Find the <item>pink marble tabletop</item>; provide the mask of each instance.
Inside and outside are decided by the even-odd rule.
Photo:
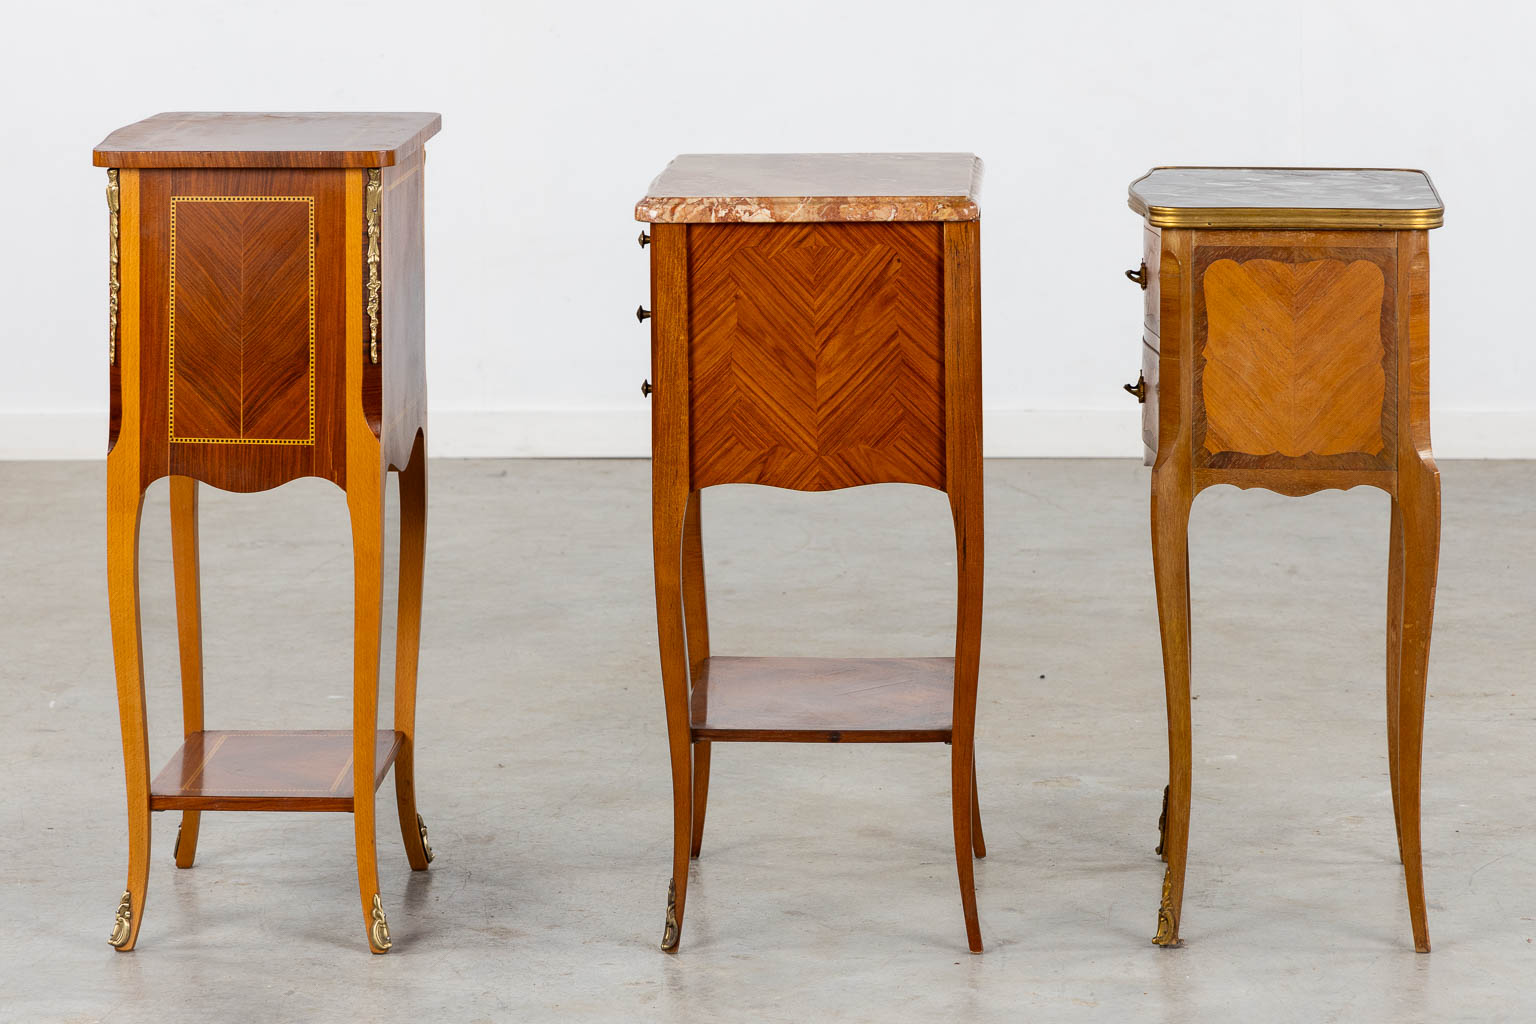
[[[739,223],[869,221],[958,221],[979,219],[977,202],[982,171],[982,161],[971,153],[827,153],[823,154],[687,154],[676,157],[653,182],[635,209],[636,220],[654,223]]]

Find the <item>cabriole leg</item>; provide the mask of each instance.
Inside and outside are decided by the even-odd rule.
[[[414,776],[415,722],[427,515],[427,464],[425,432],[418,432],[409,460],[399,473],[401,519],[394,710],[395,729],[405,736],[393,768],[398,815],[407,856],[412,870],[426,870],[434,855],[428,840],[427,828],[417,809]]]
[[[107,540],[107,568],[110,619],[123,747],[128,817],[129,856],[126,887],[118,902],[109,941],[119,951],[128,952],[135,947],[145,908],[151,837],[147,729],[143,676],[138,561],[138,549],[143,493],[137,462],[125,457],[128,453],[119,449],[108,461]]]
[[[372,464],[372,472],[355,472],[361,460],[350,461],[347,494],[352,528],[354,563],[354,638],[353,807],[358,879],[366,933],[372,953],[386,953],[392,945],[379,891],[376,848],[374,779],[376,768],[378,689],[381,635],[384,509],[382,464]]]
[[[192,477],[172,476],[169,480],[172,554],[185,738],[204,729],[204,690],[200,582],[198,482]],[[190,868],[195,862],[200,822],[200,811],[183,811],[173,853],[177,868]]]

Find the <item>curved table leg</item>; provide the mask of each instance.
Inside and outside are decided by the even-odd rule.
[[[696,490],[689,494],[687,510],[684,517],[681,565],[681,575],[688,663],[692,670],[710,656],[707,599],[701,529],[701,492]],[[710,775],[711,745],[709,741],[699,741],[694,744],[693,756],[692,825],[690,852],[693,858],[699,857],[704,826]]]
[[[198,484],[195,478],[177,475],[169,477],[172,554],[185,738],[205,729],[199,545],[199,501]],[[187,810],[182,812],[173,854],[177,868],[191,868],[195,862],[200,822],[200,811]]]
[[[150,835],[149,764],[141,634],[138,551],[143,494],[136,454],[120,448],[108,460],[107,531],[107,573],[111,630],[124,756],[128,822],[129,855],[126,888],[119,900],[109,943],[121,952],[133,950],[143,919],[150,862]]]
[[[669,491],[657,480],[653,506],[653,549],[659,648],[669,741],[674,810],[673,820],[674,856],[661,948],[669,953],[677,951],[684,915],[694,822],[692,802],[693,786],[692,741],[689,705],[689,673],[681,573],[684,521],[688,494],[680,490]]]
[[[1188,524],[1192,496],[1188,477],[1175,462],[1160,464],[1153,472],[1151,512],[1152,542],[1166,691],[1170,767],[1165,831],[1159,849],[1167,863],[1160,901],[1157,932],[1152,942],[1162,946],[1178,946],[1187,853],[1191,790],[1191,713],[1190,690],[1191,656],[1189,603]]]
[[[425,870],[434,857],[425,824],[417,808],[414,778],[415,721],[427,516],[427,463],[425,431],[418,432],[408,462],[399,472],[400,516],[400,544],[394,701],[394,728],[405,736],[393,768],[398,815],[405,849],[412,870]]]
[[[392,945],[379,891],[375,823],[376,742],[382,605],[384,505],[383,496],[383,466],[378,462],[366,465],[363,459],[349,459],[347,493],[352,529],[354,564],[354,634],[353,809],[358,879],[366,933],[372,953],[386,953]]]
[[[1428,660],[1437,579],[1440,525],[1440,488],[1438,472],[1432,460],[1422,456],[1399,465],[1399,499],[1402,534],[1401,600],[1402,604],[1401,646],[1396,663],[1399,671],[1396,716],[1397,747],[1396,784],[1400,841],[1415,947],[1418,952],[1430,952],[1424,889],[1420,827],[1420,796],[1424,714]]]
[[[1401,804],[1399,796],[1399,740],[1398,733],[1403,615],[1403,594],[1402,589],[1404,565],[1402,514],[1400,503],[1395,496],[1391,500],[1391,518],[1389,550],[1386,668],[1387,733],[1390,785],[1394,822],[1400,858],[1403,850]]]
[[[955,837],[955,853],[969,949],[973,953],[983,952],[974,885],[973,857],[983,854],[979,830],[972,832],[979,816],[975,793],[974,738],[981,630],[983,546],[982,516],[978,494],[963,497],[952,494],[952,510],[956,528],[958,595],[952,747],[952,813]]]
[[[976,774],[973,755],[971,830],[973,854],[976,858],[983,859],[987,856],[984,837],[982,830],[976,779]]]

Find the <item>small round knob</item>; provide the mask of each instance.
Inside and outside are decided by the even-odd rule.
[[[641,383],[640,389],[642,396],[647,397],[652,393],[653,389],[648,380],[646,380]]]
[[[1127,279],[1139,285],[1142,290],[1148,289],[1148,281],[1147,266],[1144,260],[1137,270],[1128,270],[1124,272]]]
[[[643,248],[649,244],[651,240],[650,235],[643,230],[639,234],[638,241],[639,246]]]
[[[1135,396],[1140,404],[1145,404],[1146,400],[1146,387],[1144,374],[1138,374],[1138,380],[1135,385],[1127,384],[1123,385],[1123,389],[1127,392]]]
[[[637,306],[636,315],[637,321],[642,323],[653,315],[653,314],[642,306]]]

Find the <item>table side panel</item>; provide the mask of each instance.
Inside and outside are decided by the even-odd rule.
[[[803,490],[824,490],[876,482],[910,482],[943,489],[945,478],[942,225],[934,223],[873,224],[689,225],[690,435],[692,487],[744,481]]]
[[[1384,471],[1395,468],[1397,379],[1396,244],[1391,232],[1195,232],[1192,251],[1193,357],[1192,445],[1195,469]]]
[[[140,282],[143,484],[167,474],[188,475],[226,490],[255,491],[311,474],[344,484],[345,211],[343,171],[141,170]]]
[[[427,425],[425,354],[424,195],[424,150],[419,150],[381,173],[381,232],[382,258],[381,363],[383,371],[382,434],[387,464],[403,467],[410,455],[417,430]]]

